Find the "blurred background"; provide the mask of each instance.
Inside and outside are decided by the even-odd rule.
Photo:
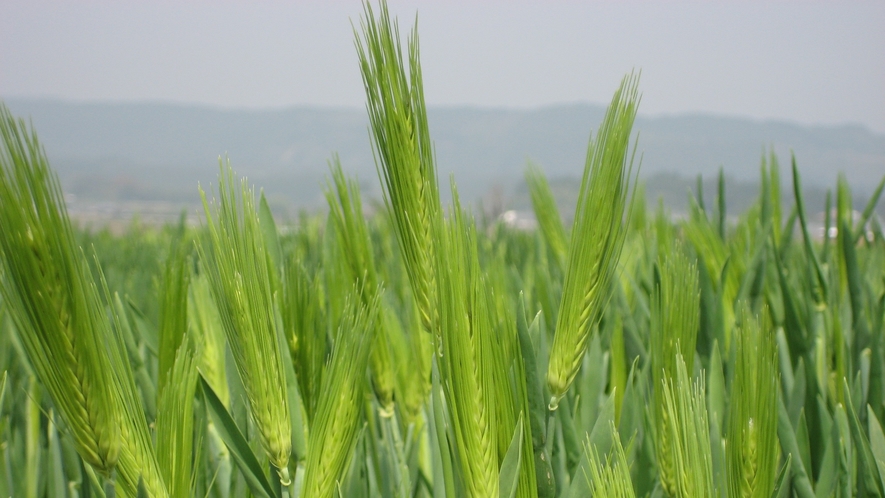
[[[566,211],[575,200],[589,137],[623,75],[641,70],[642,101],[636,126],[642,178],[650,203],[662,202],[676,217],[685,210],[689,190],[700,182],[711,201],[720,167],[726,176],[730,212],[740,212],[754,198],[761,157],[772,151],[779,157],[784,185],[789,185],[790,153],[794,153],[803,178],[808,212],[823,211],[825,191],[843,171],[862,206],[885,172],[885,2],[773,1],[501,1],[391,1],[403,38],[414,28],[417,13],[426,96],[441,185],[453,174],[462,195],[490,215],[528,210],[529,200],[521,177],[530,160],[544,168]],[[372,155],[353,32],[364,10],[360,1],[222,1],[0,0],[0,97],[14,113],[32,121],[63,184],[72,215],[86,224],[126,223],[135,215],[148,224],[176,220],[182,211],[195,218],[201,210],[197,186],[215,183],[220,156],[228,158],[237,172],[265,190],[277,216],[293,219],[300,210],[321,211],[329,158],[338,153],[345,172],[360,179],[367,199],[379,199],[380,189]]]

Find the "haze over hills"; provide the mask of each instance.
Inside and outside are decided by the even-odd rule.
[[[365,109],[295,108],[272,110],[239,110],[156,103],[73,103],[60,101],[11,99],[5,102],[14,114],[31,119],[67,194],[95,201],[162,201],[191,205],[199,201],[197,184],[215,183],[219,156],[227,155],[236,171],[264,190],[275,205],[288,209],[320,207],[328,161],[336,152],[346,173],[359,177],[369,195],[380,195],[370,142]],[[790,151],[794,151],[806,187],[833,187],[838,171],[844,172],[858,197],[868,196],[885,174],[885,136],[858,126],[807,126],[775,121],[757,121],[735,117],[688,114],[673,116],[639,116],[636,123],[642,157],[641,176],[648,180],[649,195],[664,187],[678,192],[657,192],[666,199],[684,198],[685,189],[699,173],[712,180],[721,165],[733,184],[750,184],[757,179],[762,151],[770,146],[779,155],[785,184],[788,180]],[[580,179],[590,131],[599,125],[604,111],[602,106],[575,104],[520,110],[485,108],[430,108],[429,121],[436,148],[441,185],[454,173],[462,198],[475,199],[492,195],[519,203],[523,173],[528,159],[542,166],[551,179]]]

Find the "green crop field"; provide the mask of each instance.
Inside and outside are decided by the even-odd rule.
[[[726,213],[724,180],[711,203],[693,196],[689,218],[677,221],[647,207],[637,177],[642,147],[632,128],[640,100],[638,75],[626,75],[590,140],[575,213],[560,213],[545,176],[535,167],[525,173],[539,229],[521,230],[495,220],[477,220],[450,184],[452,204],[442,205],[423,93],[417,31],[403,41],[384,3],[366,10],[354,29],[384,207],[365,217],[358,185],[333,156],[326,188],[328,215],[304,215],[290,227],[278,227],[263,195],[222,161],[217,185],[193,189],[204,200],[205,220],[197,229],[182,223],[148,231],[136,225],[123,234],[80,230],[69,220],[60,186],[32,127],[0,108],[0,497],[503,497],[885,497],[885,238],[875,209],[885,178],[858,217],[846,181],[840,180],[826,206],[825,237],[809,231],[796,160],[783,178],[775,155],[762,158],[758,199],[744,214]],[[795,206],[782,202],[782,191],[793,191]]]

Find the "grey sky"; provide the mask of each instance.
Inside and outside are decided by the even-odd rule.
[[[863,2],[778,0],[772,1],[412,1],[392,1],[390,9],[400,16],[403,32],[409,29],[418,10],[427,101],[431,105],[465,105],[527,107],[566,102],[607,102],[622,76],[633,68],[642,69],[643,112],[650,114],[696,111],[788,120],[808,124],[860,123],[885,134],[885,0]],[[362,13],[360,1],[222,1],[0,0],[0,97],[54,97],[77,100],[159,100],[237,107],[275,107],[292,105],[363,106],[363,98],[350,21]]]

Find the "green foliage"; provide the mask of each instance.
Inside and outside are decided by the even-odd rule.
[[[805,205],[797,161],[792,157],[792,199],[783,194],[777,156],[763,154],[759,198],[745,213],[726,213],[723,176],[714,208],[699,195],[683,220],[647,210],[640,194],[629,201],[632,157],[628,147],[638,100],[637,77],[625,78],[590,145],[574,225],[567,231],[540,168],[526,174],[540,229],[525,231],[474,218],[451,181],[452,207],[441,205],[424,102],[416,30],[404,55],[395,23],[383,2],[377,10],[366,5],[357,43],[384,204],[364,204],[359,187],[335,157],[327,193],[328,216],[303,214],[291,224],[275,220],[267,202],[222,166],[217,203],[203,197],[207,220],[200,228],[180,224],[154,229],[135,223],[122,233],[80,231],[68,220],[58,182],[33,131],[0,106],[0,471],[0,496],[344,497],[393,496],[398,498],[644,496],[800,497],[885,495],[885,239],[875,210],[885,179],[859,218],[851,213],[851,192],[843,177],[825,206],[825,233],[819,236],[809,224],[819,206]]]

